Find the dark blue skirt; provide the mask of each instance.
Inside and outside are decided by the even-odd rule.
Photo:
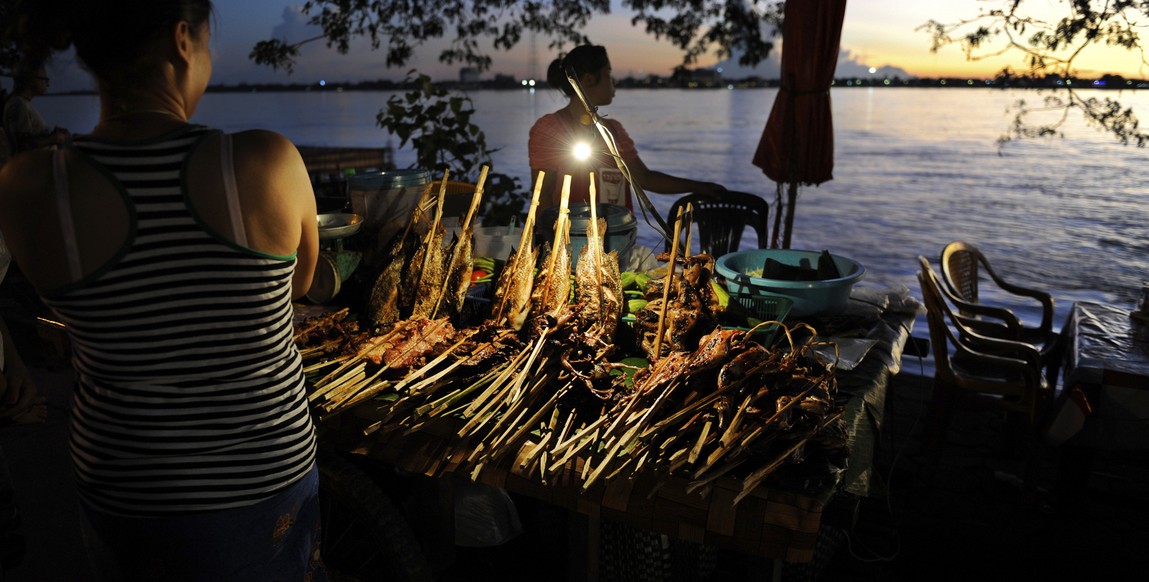
[[[320,507],[318,497],[318,470],[314,466],[308,474],[290,487],[269,499],[251,506],[192,515],[157,518],[141,518],[110,515],[83,506],[88,528],[88,545],[96,569],[104,579],[119,581],[230,581],[325,582],[327,578],[320,556]]]

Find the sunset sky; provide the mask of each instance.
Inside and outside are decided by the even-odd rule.
[[[293,75],[252,64],[247,55],[257,41],[275,37],[295,41],[317,35],[317,29],[307,26],[299,10],[300,0],[216,0],[218,23],[213,42],[214,84],[277,83],[335,82],[385,78],[401,79],[409,68],[416,68],[436,79],[457,79],[458,65],[446,66],[436,62],[438,50],[430,46],[421,51],[408,68],[388,69],[383,66],[383,55],[362,43],[343,56],[317,42],[306,46]],[[1001,2],[974,0],[848,0],[837,76],[860,76],[871,66],[895,74],[925,77],[949,76],[987,78],[1008,65],[1023,69],[1020,52],[971,63],[957,46],[931,54],[929,34],[915,29],[931,19],[949,23],[972,17]],[[616,76],[668,75],[681,58],[679,50],[631,26],[626,12],[617,7],[611,15],[594,18],[586,30],[592,41],[608,47]],[[492,52],[495,62],[487,77],[500,73],[522,78],[544,75],[547,64],[557,55],[542,37],[537,40],[535,75],[529,66],[530,43],[526,39],[512,52]],[[1083,75],[1111,72],[1133,77],[1147,76],[1138,54],[1098,47],[1085,52],[1077,61],[1078,72]],[[65,53],[50,66],[55,91],[89,88],[91,82]],[[1041,9],[1051,21],[1065,14],[1065,0],[1026,0],[1025,5],[1036,16]],[[773,51],[769,62],[752,72],[767,78],[776,77],[778,51]],[[714,66],[715,58],[700,64]]]

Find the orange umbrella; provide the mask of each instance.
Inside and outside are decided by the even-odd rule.
[[[789,248],[794,209],[799,185],[816,185],[831,179],[833,167],[833,132],[829,90],[834,78],[846,0],[787,0],[782,28],[783,43],[781,55],[782,83],[752,162],[778,184],[776,211],[772,247],[778,248],[778,235],[781,224],[783,184],[788,184],[788,198],[785,205],[786,219],[782,248]]]

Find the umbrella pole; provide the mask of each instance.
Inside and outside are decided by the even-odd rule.
[[[770,247],[774,249],[779,249],[779,238],[782,226],[782,219],[784,208],[782,193],[782,183],[776,183],[776,195],[775,206],[774,225]]]
[[[798,193],[798,184],[796,181],[789,184],[786,208],[786,220],[783,244],[783,249],[791,249],[791,239],[794,217],[794,210]]]

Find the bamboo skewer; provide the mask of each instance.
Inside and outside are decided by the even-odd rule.
[[[597,195],[594,172],[590,172],[589,187],[589,201],[591,217],[591,239],[595,241],[600,240],[600,235],[598,227],[597,201]],[[598,291],[599,299],[599,305],[602,305],[602,288],[601,253],[597,252],[593,252],[594,262],[594,267],[596,278],[595,284]]]
[[[776,456],[772,462],[754,471],[743,480],[741,492],[734,498],[733,504],[739,503],[742,499],[753,491],[758,485],[784,462],[795,451],[806,444],[806,439],[796,439],[795,443]],[[818,432],[830,423],[841,417],[840,412],[831,416],[817,428],[810,431],[809,437]]]
[[[348,368],[354,364],[362,362],[362,357],[379,346],[385,341],[393,337],[394,327],[392,332],[371,338],[367,343],[365,347],[360,348],[355,355],[349,357],[345,363],[316,382],[317,387],[322,388],[326,386],[331,379],[342,373]],[[313,399],[321,395],[322,390],[318,390],[312,394]]]
[[[378,393],[387,387],[386,383],[377,384],[372,390],[371,383],[383,373],[391,368],[391,363],[384,363],[371,377],[364,381],[358,382],[349,387],[340,388],[336,398],[332,398],[321,407],[329,413],[338,408],[346,408],[355,403],[360,402]],[[448,323],[445,318],[440,320],[435,320],[428,327],[428,333],[432,333]],[[407,356],[421,341],[417,340],[408,343],[400,353],[400,357]]]
[[[540,477],[545,481],[547,477],[548,456],[553,455],[555,446],[548,446],[551,440],[557,443],[562,441],[565,437],[573,423],[575,415],[573,411],[569,412],[560,431],[556,433],[554,429],[559,411],[556,407],[553,413],[549,429],[538,444],[524,459],[520,464],[520,469],[525,469],[533,464],[535,458],[539,457]]]
[[[642,415],[620,439],[615,440],[613,445],[609,448],[606,457],[584,482],[582,486],[583,491],[587,490],[593,483],[606,467],[622,446],[627,445],[653,412],[658,409],[664,400],[680,382],[671,382],[645,411]]]
[[[673,278],[676,268],[677,257],[679,245],[679,238],[682,222],[682,208],[679,208],[676,217],[672,242],[672,246],[668,266],[668,271],[664,285],[663,293],[662,310],[660,314],[655,341],[653,357],[662,360],[661,351],[662,340],[665,328],[666,317],[669,310],[669,305],[668,305]]]
[[[504,364],[482,376],[476,381],[467,386],[444,395],[435,400],[418,407],[414,411],[414,417],[418,418],[426,416],[435,416],[451,406],[458,400],[466,396],[471,392],[487,385],[495,379],[501,371],[505,364]]]
[[[495,397],[506,392],[508,387],[497,379],[484,393],[481,398],[477,398],[464,413],[465,418],[470,412],[470,419],[458,432],[458,436],[464,437],[475,431],[489,419],[494,408],[506,400]],[[515,361],[500,375],[500,379],[508,378],[517,371],[517,363],[527,356],[527,351],[525,350],[517,354]]]
[[[589,200],[591,217],[590,232],[590,239],[583,252],[591,252],[594,263],[595,283],[595,304],[602,310],[605,303],[602,258],[603,250],[600,246],[602,240],[598,222],[597,205],[597,192],[594,172],[590,172],[589,187]],[[591,249],[590,245],[593,240],[595,248]]]
[[[550,397],[526,422],[512,422],[506,431],[492,441],[491,450],[488,454],[490,459],[496,459],[511,446],[521,440],[542,418],[548,411],[552,411],[551,405],[561,397],[564,391],[555,391]],[[529,407],[523,406],[519,417],[529,411]]]
[[[343,319],[349,314],[349,308],[344,308],[319,318],[308,326],[302,329],[296,330],[293,335],[293,341],[298,342],[300,337],[310,332],[315,330],[329,322]]]
[[[685,239],[683,257],[686,259],[692,256],[691,242],[693,213],[693,207],[692,203],[687,203],[684,217]]]
[[[436,231],[441,223],[448,179],[449,174],[449,170],[444,170],[443,178],[439,190],[435,214],[429,230],[424,241],[424,245],[429,247],[435,240]],[[425,273],[429,265],[432,254],[430,251],[424,253],[422,265],[420,267],[420,277]]]
[[[597,435],[601,425],[609,418],[605,415],[602,415],[590,424],[585,426],[577,431],[575,435],[564,441],[561,441],[552,448],[552,455],[559,456],[559,460],[552,464],[548,471],[552,472],[556,467],[566,463],[581,449],[581,445],[588,443],[592,440],[597,440]],[[593,433],[593,437],[588,438],[588,433]]]

